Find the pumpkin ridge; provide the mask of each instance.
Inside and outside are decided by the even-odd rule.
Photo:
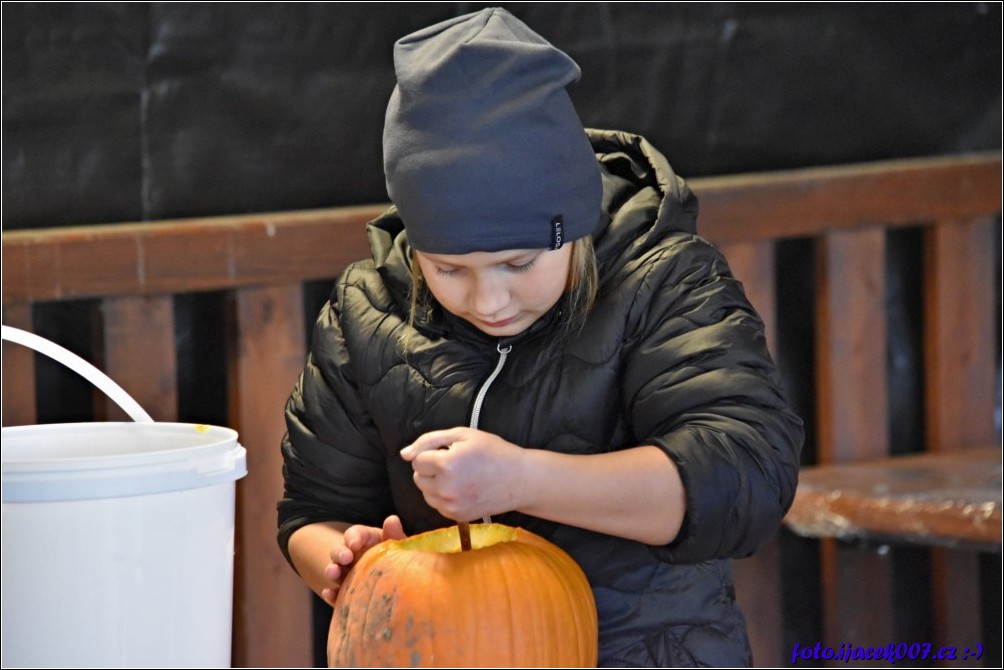
[[[511,555],[506,553],[506,565],[501,566],[499,570],[499,576],[505,588],[501,589],[501,593],[506,599],[504,611],[509,612],[511,616],[515,614],[511,595],[512,589],[510,580],[514,566]],[[518,646],[516,638],[518,629],[515,622],[510,619],[508,627],[509,632],[506,642],[508,646],[506,653],[506,658],[516,658]],[[493,646],[498,645],[501,641],[496,637],[493,641]]]
[[[566,635],[562,634],[562,628],[555,605],[563,606],[559,616],[568,616],[564,607],[567,603],[566,599],[557,599],[555,579],[563,581],[561,570],[563,566],[558,554],[536,549],[542,560],[531,565],[536,573],[534,581],[538,586],[536,591],[538,595],[534,610],[539,617],[539,623],[533,628],[544,643],[538,645],[542,652],[542,657],[537,661],[543,665],[554,666],[565,654],[567,643]]]

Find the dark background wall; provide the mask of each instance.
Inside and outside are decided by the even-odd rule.
[[[383,108],[394,83],[391,50],[394,39],[436,21],[485,6],[480,3],[108,3],[3,3],[3,228],[16,228],[317,207],[386,200],[379,157]],[[508,3],[508,8],[578,61],[585,74],[571,91],[586,125],[621,128],[648,135],[684,177],[1000,148],[1001,141],[1001,5],[997,3],[896,4],[758,3]]]
[[[384,106],[393,86],[392,44],[398,37],[437,21],[486,6],[482,3],[3,3],[2,228],[13,229],[312,208],[385,201],[380,142]],[[578,61],[584,76],[570,91],[586,125],[641,132],[665,152],[679,174],[689,177],[1001,149],[1001,3],[504,3],[506,7]],[[891,442],[899,451],[921,448],[920,306],[903,297],[921,280],[919,232],[907,228],[889,239],[890,397],[895,406]],[[810,431],[803,462],[814,462],[810,336],[812,305],[808,241],[793,240],[778,246],[781,322],[779,362],[790,392]],[[179,419],[226,424],[226,401],[201,390],[226,386],[221,354],[192,343],[217,340],[223,297],[216,295],[180,296],[176,308],[181,383]],[[785,536],[786,640],[819,639],[818,608],[803,595],[812,591],[812,547]],[[40,421],[88,420],[91,389],[39,363]],[[88,303],[36,309],[36,331],[83,353],[89,351]],[[903,615],[918,640],[930,633],[930,613],[923,608],[925,557],[905,550],[899,554]],[[999,662],[1000,558],[985,567],[998,595],[983,608],[994,613]],[[312,315],[328,288],[319,284],[307,311]]]

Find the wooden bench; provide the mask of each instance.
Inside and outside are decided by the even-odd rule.
[[[237,429],[248,452],[248,476],[238,483],[233,660],[234,666],[304,666],[313,664],[310,594],[281,557],[275,542],[275,503],[281,492],[281,463],[278,444],[284,429],[282,408],[304,361],[308,341],[305,291],[312,282],[329,282],[351,261],[369,255],[363,225],[384,208],[380,204],[329,210],[3,232],[3,323],[33,331],[33,310],[58,301],[89,301],[95,332],[92,358],[158,420],[179,420],[175,300],[187,295],[222,291],[226,337],[228,425]],[[701,202],[700,232],[722,248],[773,337],[780,327],[775,254],[785,240],[810,238],[814,256],[814,314],[793,315],[812,325],[815,354],[813,404],[815,466],[875,460],[893,454],[889,439],[884,275],[889,231],[907,227],[920,230],[923,240],[924,443],[907,450],[947,455],[998,442],[994,419],[996,404],[994,294],[994,236],[1001,207],[1001,157],[995,153],[698,179],[690,182]],[[820,541],[820,593],[804,594],[819,604],[825,620],[824,642],[866,644],[873,637],[892,643],[888,566],[835,538]],[[782,570],[781,549],[776,538],[756,557],[738,562],[741,600],[747,609],[757,663],[765,665],[789,663],[791,650],[783,636],[782,589],[798,588]],[[937,636],[948,645],[973,634],[972,596],[978,588],[971,556],[949,550],[933,556],[932,583]],[[3,425],[30,424],[38,419],[33,355],[5,343],[3,351]],[[95,420],[125,418],[102,400],[95,409]],[[861,592],[870,599],[865,612],[852,599]]]
[[[796,501],[784,522],[795,532],[807,537],[906,543],[1000,553],[1002,546],[1002,448],[998,445],[952,452],[934,452],[804,468],[801,473]]]

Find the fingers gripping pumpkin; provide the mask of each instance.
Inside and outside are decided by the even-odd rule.
[[[565,551],[531,532],[499,524],[471,524],[471,551],[461,551],[457,527],[444,528],[397,541],[386,541],[367,551],[349,573],[336,599],[328,639],[328,664],[332,667],[595,667],[597,660],[597,618],[592,591],[581,569]]]

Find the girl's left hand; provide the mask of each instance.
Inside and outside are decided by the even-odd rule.
[[[516,509],[518,504],[524,449],[490,433],[463,427],[425,433],[400,452],[402,457],[413,464],[415,483],[422,492],[427,503],[445,517],[463,522]]]

